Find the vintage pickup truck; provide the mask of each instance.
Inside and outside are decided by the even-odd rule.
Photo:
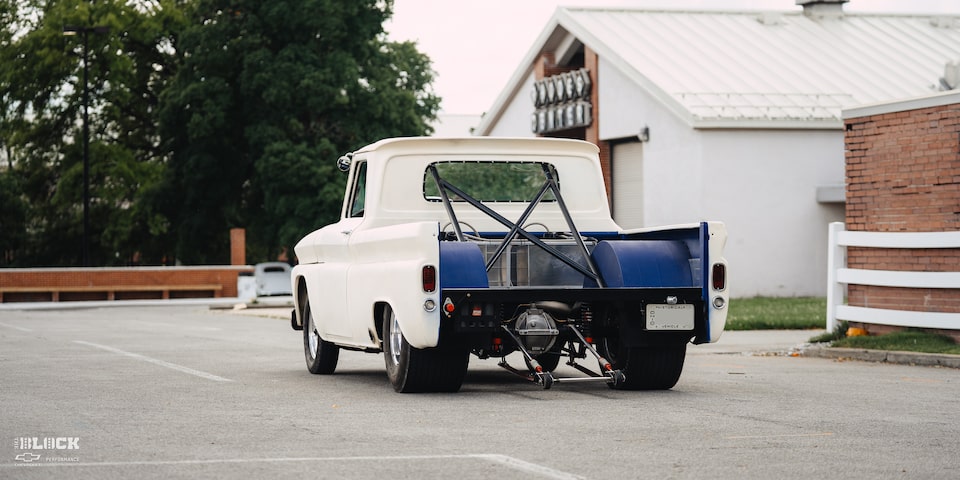
[[[504,369],[546,388],[562,382],[599,381],[617,389],[670,389],[676,384],[683,368],[687,343],[717,342],[724,328],[728,299],[723,251],[727,233],[722,222],[705,222],[666,227],[624,230],[611,219],[596,145],[576,140],[533,138],[476,138],[400,138],[383,140],[339,158],[338,167],[349,174],[340,220],[307,235],[294,247],[298,261],[291,276],[295,306],[290,320],[294,330],[302,330],[307,368],[313,374],[334,374],[341,349],[384,354],[387,376],[396,392],[459,391],[464,380],[470,356],[498,359]],[[567,366],[557,372],[561,359]]]

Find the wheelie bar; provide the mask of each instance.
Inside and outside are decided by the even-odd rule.
[[[551,372],[545,371],[542,367],[525,348],[519,338],[506,326],[501,327],[514,342],[524,356],[530,366],[530,371],[527,375],[521,371],[514,368],[507,363],[505,357],[501,358],[499,366],[526,379],[534,382],[542,386],[545,390],[551,388],[555,380]]]
[[[501,327],[515,343],[530,367],[527,373],[513,367],[506,362],[506,358],[501,358],[499,366],[529,381],[536,383],[546,390],[552,387],[554,383],[601,381],[615,385],[622,384],[625,380],[625,375],[622,371],[613,369],[611,364],[603,357],[593,347],[573,325],[568,325],[579,340],[591,353],[598,361],[603,374],[597,373],[577,363],[571,354],[567,364],[590,376],[586,377],[554,377],[551,371],[545,371],[542,367],[524,346],[518,337],[505,326]]]
[[[569,325],[570,330],[575,334],[580,341],[597,360],[604,376],[595,378],[601,378],[616,386],[622,384],[626,378],[624,373],[620,370],[614,370],[611,363],[599,354],[596,350],[573,325]],[[575,359],[571,355],[568,365],[590,374],[595,374],[588,369],[575,363]]]
[[[551,373],[543,371],[528,373],[515,368],[507,363],[505,358],[501,358],[498,366],[524,379],[542,386],[545,390],[550,388],[556,380]]]

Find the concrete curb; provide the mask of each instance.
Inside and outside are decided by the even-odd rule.
[[[960,369],[960,355],[938,354],[901,351],[893,351],[847,348],[840,348],[816,346],[807,348],[802,351],[803,356],[835,359],[840,360],[855,360],[859,361],[935,367],[943,367]]]
[[[62,310],[140,306],[141,307],[170,306],[207,306],[212,309],[227,310],[233,309],[242,304],[244,309],[270,309],[283,308],[292,309],[292,296],[278,296],[276,297],[260,297],[253,301],[236,297],[202,298],[136,300],[77,301],[51,302],[22,302],[0,303],[0,311],[7,310],[21,311],[42,310]]]
[[[83,301],[43,302],[22,302],[0,303],[0,311],[8,310],[13,311],[65,310],[122,307],[187,306],[222,306],[227,308],[245,301],[235,297],[222,297],[218,298],[197,298],[175,299],[135,300]]]
[[[284,320],[290,321],[293,305],[258,306],[242,308],[222,309],[210,309],[213,310],[221,310],[227,313],[242,315]]]

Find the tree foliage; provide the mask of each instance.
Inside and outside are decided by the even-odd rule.
[[[440,162],[433,164],[439,176],[476,200],[488,202],[532,202],[544,187],[547,178],[544,172],[544,167],[550,168],[551,176],[559,183],[557,172],[551,165],[539,163],[471,162]],[[440,198],[440,191],[434,179],[425,176],[423,192],[426,198]],[[552,201],[557,199],[551,190],[546,190],[541,200]],[[458,202],[459,196],[450,195],[451,199]]]
[[[82,1],[0,0],[0,142],[6,162],[0,169],[1,196],[15,208],[0,217],[0,248],[8,265],[78,265],[82,258],[82,177],[83,35],[64,36],[64,26],[109,27],[107,34],[87,34],[89,118],[91,252],[95,264],[125,263],[137,251],[162,252],[162,242],[147,229],[150,218],[143,215],[143,196],[161,177],[165,155],[160,145],[155,116],[159,95],[173,69],[171,52],[157,47],[172,44],[173,34],[182,28],[183,17],[176,2],[165,0],[136,3],[116,0]]]
[[[433,76],[428,59],[413,44],[388,42],[381,27],[392,12],[392,0],[95,0],[0,0],[0,161],[0,200],[5,206],[0,218],[0,262],[21,265],[70,265],[79,263],[82,218],[81,103],[81,44],[79,37],[63,37],[63,25],[110,26],[108,35],[89,34],[90,136],[92,248],[96,264],[124,263],[138,253],[150,264],[172,257],[187,263],[224,263],[228,258],[228,228],[247,228],[248,261],[270,260],[306,233],[337,218],[345,179],[335,170],[334,161],[342,153],[384,137],[426,134],[440,102],[430,89]]]
[[[392,3],[374,0],[312,0],[306,1],[200,0],[178,47],[182,67],[163,98],[161,123],[174,151],[167,177],[167,197],[171,221],[178,233],[177,255],[188,263],[223,262],[227,253],[225,232],[232,227],[247,227],[249,247],[255,257],[272,258],[312,229],[334,220],[339,211],[344,179],[335,169],[334,160],[346,151],[384,137],[425,134],[428,120],[434,118],[439,100],[426,91],[432,77],[428,59],[408,43],[387,42],[381,26],[391,13]]]

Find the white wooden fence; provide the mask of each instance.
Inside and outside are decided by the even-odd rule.
[[[960,330],[960,313],[922,312],[860,307],[844,304],[845,285],[850,284],[895,287],[960,289],[960,265],[954,266],[957,271],[943,272],[923,272],[851,269],[846,267],[846,247],[889,248],[911,249],[916,248],[960,248],[960,232],[907,232],[899,233],[846,231],[843,223],[836,222],[829,224],[827,314],[826,327],[827,331],[835,331],[838,321],[850,321],[910,327]]]

